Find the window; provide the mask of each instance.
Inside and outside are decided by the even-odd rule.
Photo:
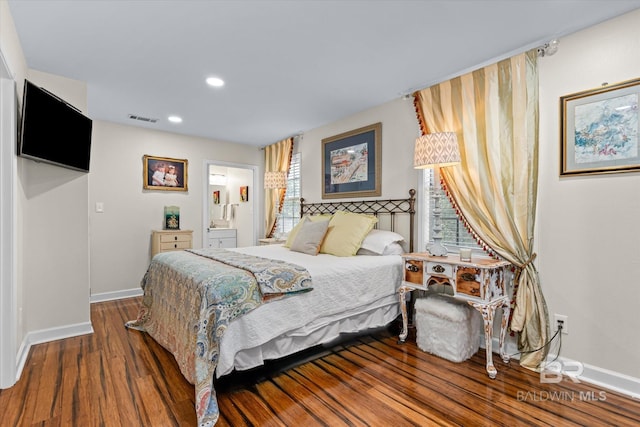
[[[300,220],[300,208],[301,186],[300,172],[301,154],[296,152],[292,157],[288,175],[287,186],[286,193],[281,213],[279,217],[276,231],[282,234],[288,233]]]
[[[430,239],[430,235],[434,219],[433,212],[434,201],[432,195],[435,190],[440,191],[440,203],[441,213],[440,217],[443,229],[443,238],[442,242],[450,252],[456,252],[460,248],[470,248],[476,250],[481,249],[473,236],[466,228],[464,224],[458,217],[450,201],[441,189],[439,182],[439,178],[435,177],[434,169],[422,169],[422,205],[420,211],[420,219],[423,232],[419,251],[423,251]]]

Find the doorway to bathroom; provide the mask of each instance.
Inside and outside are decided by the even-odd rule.
[[[257,188],[258,167],[254,165],[241,164],[211,160],[205,160],[204,170],[203,221],[203,247],[238,247],[253,246],[257,244],[259,225],[259,200],[261,195]]]

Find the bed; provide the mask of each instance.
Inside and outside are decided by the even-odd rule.
[[[342,334],[355,333],[386,326],[399,316],[397,290],[403,278],[403,267],[400,253],[413,250],[415,191],[410,190],[408,199],[318,203],[301,203],[301,225],[293,231],[286,244],[239,248],[227,250],[207,249],[161,253],[154,257],[142,282],[143,300],[137,319],[127,323],[127,327],[147,332],[161,345],[173,354],[184,377],[196,387],[196,413],[199,425],[210,426],[215,424],[219,413],[214,389],[215,379],[236,371],[244,371],[315,346],[333,341]],[[372,224],[353,256],[337,256],[330,246],[332,240],[341,239],[357,227],[341,228],[340,218],[361,221],[366,216]],[[321,245],[328,253],[309,253],[298,248],[304,234],[324,227],[325,233]]]

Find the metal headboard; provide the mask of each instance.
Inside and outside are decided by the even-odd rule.
[[[409,214],[409,250],[413,253],[414,243],[415,201],[416,189],[409,189],[409,198],[403,199],[371,200],[332,202],[327,202],[305,203],[304,197],[300,199],[300,217],[308,215],[332,214],[339,210],[362,214],[373,215],[377,217],[382,216],[389,216],[390,230],[395,232],[396,226],[396,215],[401,214]]]

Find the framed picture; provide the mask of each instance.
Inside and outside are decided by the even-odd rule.
[[[187,172],[188,162],[186,159],[176,159],[143,155],[143,188],[147,190],[182,191],[188,191],[188,170]]]
[[[249,194],[248,196],[249,191],[249,187],[247,186],[241,186],[240,189],[240,201],[243,202],[248,202],[249,198]]]
[[[213,203],[216,204],[220,204],[220,191],[213,191]]]
[[[381,123],[376,123],[371,125],[327,138],[322,140],[323,149],[322,156],[322,174],[323,184],[322,199],[362,197],[372,197],[381,195]]]
[[[640,96],[640,78],[560,97],[561,121],[562,125],[561,134],[560,176],[613,173],[640,171],[640,158],[638,137],[640,118],[638,103]]]

